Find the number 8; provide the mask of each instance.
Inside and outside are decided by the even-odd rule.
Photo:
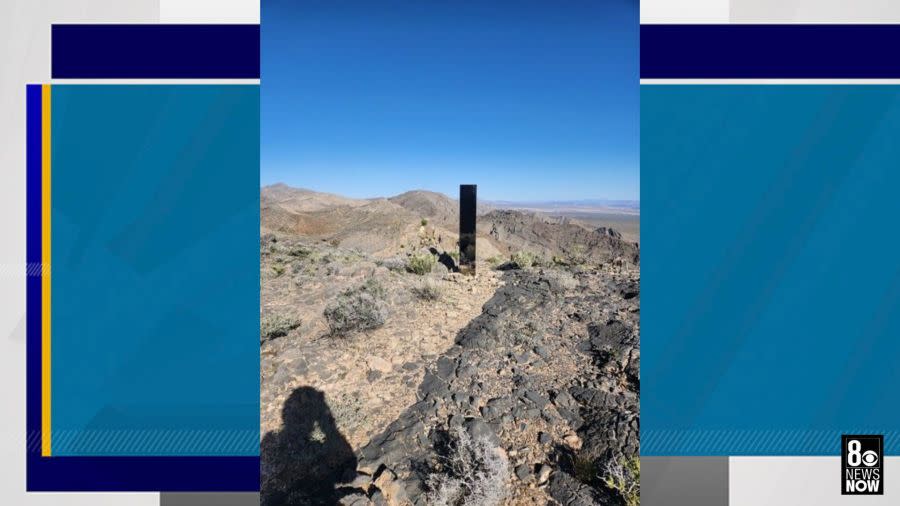
[[[857,440],[850,440],[848,443],[848,465],[854,467],[859,466],[861,462],[861,443]]]

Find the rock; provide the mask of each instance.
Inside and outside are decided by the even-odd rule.
[[[549,465],[545,464],[538,464],[536,471],[536,481],[539,486],[544,484],[548,482],[552,471]]]
[[[472,419],[465,422],[464,426],[466,430],[473,439],[486,439],[495,445],[499,445],[499,439],[493,429],[484,421],[476,418],[477,419]]]
[[[551,354],[550,353],[545,347],[541,346],[536,346],[533,351],[536,354],[542,358],[546,360],[550,358]]]
[[[563,407],[557,407],[557,411],[562,418],[568,423],[570,427],[577,430],[583,425],[583,421],[579,415],[573,411]]]
[[[374,484],[383,495],[388,504],[402,504],[409,501],[405,488],[402,483],[390,469],[386,469],[375,479]]]
[[[526,464],[522,464],[515,468],[515,474],[517,478],[521,481],[526,481],[531,475],[531,471],[530,467]]]
[[[538,437],[538,441],[542,444],[546,444],[550,443],[552,439],[550,435],[545,432],[541,432]]]
[[[340,506],[367,506],[371,504],[368,498],[365,494],[359,493],[351,493],[340,498],[337,503]]]
[[[455,403],[463,405],[470,405],[472,402],[472,397],[467,394],[459,392],[452,393],[452,399]]]
[[[370,475],[362,473],[357,473],[356,477],[351,481],[347,483],[342,485],[347,487],[356,489],[360,489],[367,493],[372,483],[372,478]]]
[[[474,365],[468,363],[460,366],[457,371],[457,376],[460,378],[468,378],[473,376],[477,373],[477,369]]]
[[[371,494],[370,499],[372,505],[377,506],[389,506],[389,505],[384,495],[380,490],[377,490]]]
[[[371,370],[367,372],[367,381],[371,383],[372,382],[377,381],[382,375],[381,371]]]
[[[563,437],[563,441],[571,448],[575,450],[579,450],[582,446],[582,442],[580,438],[579,438],[577,434],[572,433],[567,435]]]
[[[563,390],[556,394],[553,400],[554,404],[558,407],[562,407],[571,408],[577,404],[575,400],[567,391]]]
[[[419,392],[422,399],[430,395],[432,397],[444,397],[449,394],[449,390],[447,384],[437,376],[427,371],[419,388]]]
[[[380,357],[374,355],[367,358],[366,361],[367,364],[370,369],[376,371],[383,373],[387,373],[391,371],[393,367],[390,362]]]
[[[495,407],[488,405],[481,408],[480,410],[482,417],[488,420],[493,420],[497,418],[501,415],[500,411]]]
[[[537,392],[533,390],[527,390],[524,395],[525,399],[530,401],[540,408],[543,408],[549,401],[546,397]]]
[[[437,369],[436,373],[438,377],[446,381],[450,379],[454,376],[456,365],[454,361],[447,357],[442,356],[438,359],[437,364]]]
[[[563,472],[553,473],[549,488],[550,495],[560,504],[571,506],[594,506],[605,503],[594,497],[594,494],[589,486],[579,482],[575,477]]]

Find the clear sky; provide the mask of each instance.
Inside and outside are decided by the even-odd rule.
[[[639,199],[639,9],[637,0],[430,0],[390,1],[358,0],[262,0],[261,179],[264,185],[277,182],[354,197],[390,196],[410,189],[428,189],[456,196],[459,183],[478,183],[480,198],[495,200]]]

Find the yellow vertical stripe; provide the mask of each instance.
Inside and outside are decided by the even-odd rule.
[[[51,114],[51,85],[42,85],[42,448],[42,456],[51,456],[51,390],[50,386],[51,376],[50,362],[51,356],[50,326],[51,322],[50,314],[51,290],[50,276],[51,246],[51,205],[51,157],[50,140],[51,130],[50,126]]]

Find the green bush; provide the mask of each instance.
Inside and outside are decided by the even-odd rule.
[[[590,485],[594,485],[600,476],[600,469],[596,460],[596,459],[589,455],[583,454],[579,454],[574,456],[572,463],[574,476],[581,482]]]
[[[367,293],[368,293],[379,299],[383,299],[386,294],[386,290],[382,284],[375,278],[369,278],[355,290]],[[354,290],[349,290],[343,293],[352,294]]]
[[[419,253],[411,256],[407,259],[407,270],[412,273],[419,275],[423,275],[431,272],[436,265],[437,261],[433,255],[429,253]]]
[[[312,253],[312,250],[304,246],[300,245],[295,245],[288,250],[288,255],[294,257],[300,258],[304,258],[308,256]]]
[[[426,218],[422,218],[420,223],[422,224],[420,225],[424,227],[428,225],[428,220]]]
[[[260,342],[286,336],[292,330],[300,326],[301,322],[300,320],[278,314],[266,314],[261,318],[260,327]]]
[[[638,456],[632,456],[621,462],[617,459],[613,459],[607,463],[606,474],[604,477],[604,483],[609,489],[614,491],[619,494],[627,506],[640,506],[640,461]]]
[[[521,269],[526,269],[543,263],[541,257],[529,251],[519,251],[511,256],[511,262]]]

